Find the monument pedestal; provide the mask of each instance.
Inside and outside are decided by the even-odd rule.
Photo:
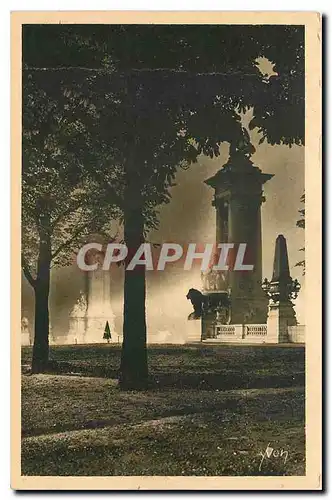
[[[87,315],[86,321],[87,323],[86,330],[84,338],[86,340],[83,342],[88,344],[95,343],[101,343],[108,342],[103,338],[107,320],[110,328],[111,338],[108,343],[118,342],[118,336],[115,331],[114,324],[114,316],[112,311],[107,315],[98,316]]]
[[[81,344],[85,343],[84,338],[86,327],[86,321],[84,316],[71,316],[69,322],[69,332],[67,336],[67,343],[70,344]]]
[[[237,297],[232,296],[230,311],[230,324],[266,324],[267,320],[268,302],[267,297],[264,297],[262,292],[261,297],[250,298],[250,300],[246,297]]]
[[[21,320],[21,345],[24,346],[30,346],[31,344],[30,332],[29,327],[29,322],[27,318],[25,317],[24,316]]]
[[[267,342],[272,343],[285,343],[289,342],[288,330],[288,326],[295,326],[297,323],[292,303],[281,303],[277,302],[269,304],[269,309],[267,323]]]
[[[187,320],[186,325],[187,334],[186,337],[186,343],[200,342],[202,339],[202,320],[200,317],[199,319]]]
[[[21,345],[24,346],[30,346],[31,344],[30,340],[30,336],[29,332],[22,332],[21,335]]]

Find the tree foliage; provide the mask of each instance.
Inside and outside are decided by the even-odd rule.
[[[300,218],[296,221],[296,226],[300,228],[305,229],[305,210],[304,206],[305,202],[305,194],[303,194],[300,200],[302,204],[303,202],[303,208],[299,209],[298,211],[300,215]],[[302,267],[303,269],[303,275],[305,275],[305,259],[304,259],[294,264],[298,267]],[[305,252],[305,248],[304,247],[300,249],[300,251]]]
[[[110,155],[122,166],[131,153],[135,158],[135,170],[141,171],[136,180],[148,207],[169,201],[169,188],[174,181],[176,168],[195,162],[200,153],[218,157],[220,143],[235,141],[241,132],[240,114],[252,107],[254,111],[249,128],[258,128],[262,135],[261,141],[266,140],[272,144],[304,144],[304,31],[302,26],[169,25],[26,25],[24,29],[24,65],[40,74],[47,69],[50,85],[57,81],[71,89],[75,87],[81,98],[96,107],[99,119],[95,141],[98,150]],[[265,56],[272,64],[276,74],[267,78],[262,75],[257,59]],[[151,212],[146,212],[147,220],[151,216]]]
[[[47,230],[51,239],[51,258],[54,265],[66,265],[73,262],[73,251],[92,231],[97,232],[110,224],[110,215],[117,216],[117,210],[108,195],[107,199],[107,210],[105,209],[106,195],[106,188],[100,186],[92,176],[86,176],[85,162],[92,162],[90,136],[82,117],[86,112],[86,104],[76,96],[70,96],[62,87],[57,87],[58,96],[54,95],[54,86],[50,95],[41,80],[37,80],[29,73],[24,81],[23,91],[22,178],[22,250],[25,274],[32,285],[31,277],[35,280],[41,229]],[[107,170],[109,176],[116,176],[116,168]]]

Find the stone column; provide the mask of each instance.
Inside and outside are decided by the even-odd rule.
[[[264,174],[259,168],[255,167],[249,158],[240,152],[234,154],[216,175],[205,182],[215,190],[214,204],[217,214],[216,243],[234,243],[234,251],[230,252],[229,266],[230,270],[223,273],[225,279],[220,284],[220,291],[229,291],[231,304],[231,323],[235,324],[244,323],[265,323],[267,316],[267,305],[268,301],[261,287],[262,281],[262,251],[261,228],[261,205],[264,200],[262,189],[263,184],[274,176],[270,174]],[[240,243],[246,243],[245,264],[252,264],[254,267],[252,271],[241,271],[233,270],[236,256]]]

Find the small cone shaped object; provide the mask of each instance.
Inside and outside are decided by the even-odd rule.
[[[108,343],[111,340],[112,336],[111,337],[111,332],[110,328],[109,323],[110,322],[106,321],[105,329],[104,332],[103,339],[106,339]]]

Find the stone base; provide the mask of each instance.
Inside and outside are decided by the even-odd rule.
[[[87,324],[85,333],[84,337],[85,343],[89,344],[90,343],[107,343],[107,340],[103,338],[106,325],[107,320],[110,326],[111,338],[109,343],[116,341],[117,343],[118,336],[114,329],[113,317],[110,318],[106,317],[95,317],[91,318],[87,317]]]
[[[71,334],[73,333],[69,334],[61,340],[58,340],[58,343],[62,343],[66,345],[72,345],[85,343],[82,341],[83,337],[82,336],[73,334]]]
[[[30,336],[29,332],[22,332],[21,335],[21,345],[24,346],[29,346],[31,345]]]
[[[86,322],[85,317],[71,317],[70,319],[69,328],[69,332],[67,336],[62,340],[67,344],[80,344],[85,343],[84,340],[86,326]]]
[[[199,317],[199,319],[189,320],[187,320],[186,325],[186,338],[185,343],[200,342],[202,339],[202,321]]]
[[[251,299],[239,297],[235,297],[231,299],[231,305],[230,324],[264,324],[267,322],[268,308],[268,298],[262,295],[262,297],[254,298]]]
[[[111,334],[111,338],[109,343],[119,343],[118,335],[115,331],[114,326],[114,317],[100,317],[72,317],[70,320],[70,329],[65,341],[66,344],[94,344],[107,343],[107,340],[103,338],[107,320],[109,323]]]
[[[290,341],[288,333],[288,326],[294,326],[297,324],[295,312],[292,303],[289,301],[284,303],[270,303],[269,308],[267,323],[268,338],[268,342],[275,343],[286,343]]]
[[[288,328],[288,332],[289,342],[294,343],[305,343],[305,325],[298,325],[294,326],[289,326]]]

